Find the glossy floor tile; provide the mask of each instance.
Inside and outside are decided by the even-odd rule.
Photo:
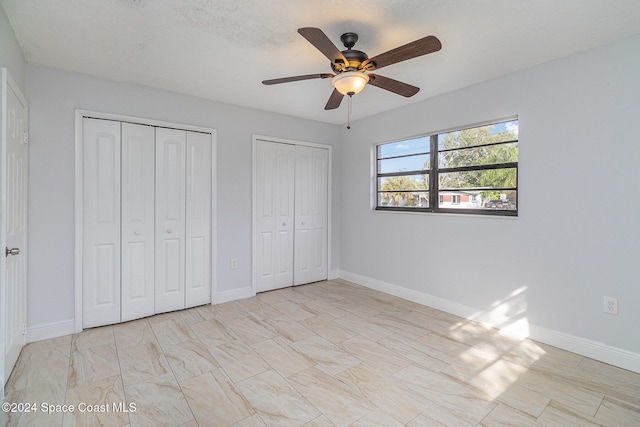
[[[406,300],[338,280],[262,293],[253,298],[213,306],[209,305],[89,330],[77,334],[29,344],[23,350],[7,384],[5,402],[29,404],[29,412],[0,412],[0,426],[88,426],[125,427],[148,426],[188,427],[327,426],[640,426],[640,375],[536,342],[513,338],[489,327]]]

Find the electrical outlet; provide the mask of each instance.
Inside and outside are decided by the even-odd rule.
[[[606,295],[603,299],[603,310],[605,313],[617,315],[618,313],[618,305],[617,298],[611,297],[606,297]]]
[[[235,258],[234,258],[230,260],[230,268],[233,269],[237,269],[238,267],[238,260]]]

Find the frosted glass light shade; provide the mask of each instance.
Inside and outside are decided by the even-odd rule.
[[[369,81],[369,77],[365,73],[354,71],[349,71],[337,75],[332,78],[332,84],[342,95],[353,95],[361,92]]]

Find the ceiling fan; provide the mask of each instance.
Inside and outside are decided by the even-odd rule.
[[[418,87],[370,72],[389,65],[439,51],[442,47],[440,41],[434,36],[428,36],[370,58],[364,52],[352,49],[358,39],[358,35],[352,32],[348,32],[341,35],[341,41],[347,50],[340,51],[330,40],[321,29],[310,27],[298,28],[298,32],[330,60],[332,69],[335,74],[325,73],[302,75],[261,81],[266,85],[270,85],[303,80],[331,78],[334,89],[324,109],[329,110],[338,108],[344,96],[351,96],[357,94],[368,84],[378,87],[403,96],[408,97],[415,95],[420,90]]]

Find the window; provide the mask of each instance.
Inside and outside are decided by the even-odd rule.
[[[518,146],[518,119],[377,145],[376,150],[376,210],[388,210],[466,213],[517,216]]]

